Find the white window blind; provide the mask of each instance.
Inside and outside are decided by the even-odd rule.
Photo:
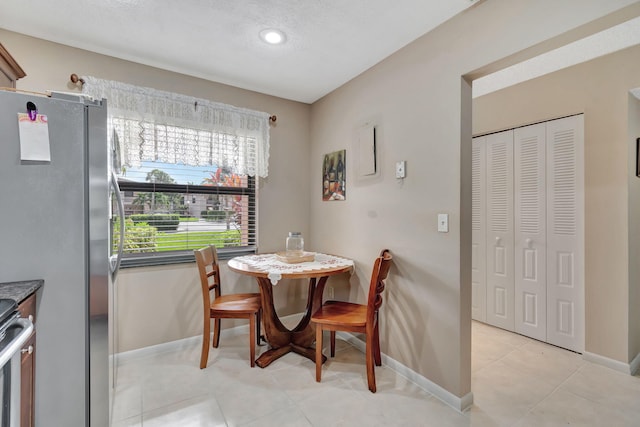
[[[123,195],[125,228],[123,245],[124,249],[123,266],[133,266],[183,261],[185,257],[190,259],[193,250],[211,244],[217,247],[222,256],[256,250],[256,193],[255,178],[235,173],[228,160],[208,161],[199,166],[192,166],[177,162],[175,158],[183,154],[175,151],[175,147],[182,147],[195,152],[204,138],[213,142],[219,159],[234,159],[237,155],[237,137],[172,126],[145,124],[140,130],[146,134],[144,140],[157,148],[158,155],[143,161],[136,167],[128,167],[123,164],[117,171],[118,185]],[[137,125],[133,121],[115,117],[112,122],[116,137]],[[112,242],[116,248],[120,238],[116,232]],[[113,229],[118,231],[120,219],[116,219]],[[210,149],[204,157],[212,158]],[[180,140],[182,144],[173,144],[174,140]]]

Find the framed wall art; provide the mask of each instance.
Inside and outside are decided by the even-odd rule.
[[[342,150],[324,155],[322,170],[322,195],[323,201],[342,201],[346,199],[346,150]]]

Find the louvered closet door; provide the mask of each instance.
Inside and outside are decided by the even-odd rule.
[[[543,123],[514,129],[514,180],[515,190],[514,194],[515,210],[515,331],[522,334],[542,341],[546,340],[546,230],[545,135],[546,125]]]
[[[486,136],[473,138],[472,151],[472,318],[479,321],[486,322],[486,294],[487,290],[486,281],[486,152],[485,148]]]
[[[486,175],[487,195],[487,232],[486,236],[487,276],[487,323],[509,330],[514,331],[514,222],[513,199],[513,131],[507,131],[486,136],[486,145],[487,167]]]
[[[583,114],[553,121],[547,123],[547,263],[547,342],[579,352],[583,352],[584,342],[584,173]]]

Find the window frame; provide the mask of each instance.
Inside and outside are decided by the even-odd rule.
[[[221,248],[217,250],[219,259],[224,260],[230,259],[236,256],[257,253],[257,194],[256,177],[247,176],[247,187],[237,187],[180,184],[140,182],[118,179],[118,186],[121,193],[128,191],[187,194],[239,195],[248,197],[249,206],[254,206],[248,211],[253,213],[253,216],[248,218],[248,234],[253,237],[253,243],[246,246],[227,248]],[[125,268],[164,265],[195,262],[193,250],[178,250],[180,251],[153,252],[130,254],[122,254],[120,267]]]

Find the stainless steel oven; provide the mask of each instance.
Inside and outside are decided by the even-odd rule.
[[[0,427],[20,427],[20,405],[21,363],[22,348],[29,338],[33,330],[33,323],[28,319],[20,318],[15,301],[7,299],[0,299],[0,423]]]

